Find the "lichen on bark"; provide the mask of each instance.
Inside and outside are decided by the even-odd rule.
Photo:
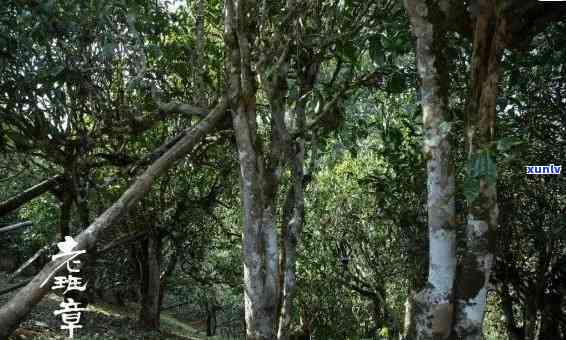
[[[421,82],[424,135],[424,152],[427,163],[427,201],[429,240],[429,269],[427,286],[414,296],[414,321],[413,334],[408,334],[409,339],[448,339],[452,326],[452,305],[453,285],[456,268],[456,240],[454,226],[455,218],[454,195],[454,174],[451,153],[450,116],[448,110],[448,71],[446,55],[446,33],[442,24],[443,16],[437,2],[421,0],[405,0],[405,6],[410,18],[413,32],[417,39],[417,66]]]

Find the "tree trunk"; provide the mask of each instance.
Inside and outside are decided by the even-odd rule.
[[[71,215],[73,203],[73,195],[69,190],[64,190],[62,193],[60,205],[60,212],[58,229],[57,234],[57,239],[64,242],[65,236],[70,236],[70,226]]]
[[[427,160],[427,169],[429,248],[429,262],[428,285],[414,296],[414,334],[409,334],[410,339],[448,339],[451,330],[453,311],[452,297],[456,266],[455,214],[454,201],[454,172],[450,154],[451,150],[450,133],[451,122],[447,110],[447,98],[448,72],[446,60],[446,45],[444,29],[440,25],[442,12],[436,3],[423,0],[405,0],[405,5],[411,21],[413,32],[417,39],[417,55],[418,71],[422,82],[421,86],[424,129],[425,156]]]
[[[527,299],[524,309],[523,318],[524,340],[537,340],[538,312],[534,304],[532,299]]]
[[[234,116],[234,124],[240,157],[241,179],[241,194],[243,205],[243,215],[244,229],[243,233],[245,304],[247,335],[247,339],[273,339],[277,294],[277,271],[278,257],[274,199],[268,199],[269,193],[264,191],[265,187],[261,184],[268,186],[274,185],[274,179],[265,178],[261,156],[256,151],[250,138],[256,132],[250,133],[245,110],[239,110]]]
[[[181,249],[180,245],[177,245],[174,250],[165,269],[161,274],[160,279],[160,291],[159,304],[161,310],[163,303],[164,295],[167,287],[168,281],[175,268],[176,267]]]
[[[524,327],[518,327],[514,316],[513,307],[513,301],[509,293],[509,289],[504,283],[502,287],[500,292],[501,304],[501,308],[503,312],[505,318],[505,322],[508,336],[510,340],[525,340],[524,331]]]
[[[207,292],[206,293],[206,304],[207,320],[206,324],[207,328],[207,336],[212,336],[216,335],[217,322],[216,313],[218,309],[218,305],[216,295],[216,291],[214,285],[206,288]]]
[[[304,221],[304,191],[305,187],[304,172],[304,155],[305,143],[302,137],[293,142],[289,136],[283,119],[280,123],[279,132],[282,136],[280,143],[287,143],[287,161],[291,166],[292,181],[285,204],[283,215],[281,268],[280,273],[281,279],[280,283],[281,287],[279,306],[280,305],[277,336],[279,340],[288,340],[292,316],[292,308],[296,287],[296,274],[297,246],[302,232]],[[315,62],[304,60],[303,70],[300,74],[300,87],[299,100],[295,106],[295,114],[296,130],[302,136],[306,127],[306,120],[305,111],[308,93],[312,90],[319,71],[319,61]],[[281,107],[281,117],[284,117],[284,108]],[[280,93],[278,97],[284,98],[284,93]],[[278,84],[278,88],[283,89],[284,85]],[[283,77],[280,81],[287,81]]]
[[[285,37],[287,32],[277,31],[270,35],[273,44],[262,45],[263,49],[255,49],[257,29],[263,27],[269,12],[267,5],[258,10],[258,2],[242,0],[225,2],[225,35],[227,63],[230,71],[229,78],[233,123],[239,155],[241,175],[241,190],[244,230],[243,234],[246,331],[248,339],[274,339],[277,331],[279,339],[287,339],[291,317],[291,307],[296,284],[295,277],[296,247],[302,227],[304,210],[303,187],[304,130],[306,125],[304,114],[304,98],[296,103],[295,117],[296,129],[300,138],[294,143],[286,125],[286,108],[289,50],[289,42]],[[261,60],[271,58],[277,60],[269,69],[258,62],[260,84],[269,102],[271,113],[271,140],[264,140],[258,134],[256,124],[256,73],[252,71],[254,51]],[[284,229],[281,270],[279,266],[279,249],[277,239],[277,196],[280,189],[280,178],[287,164],[291,166],[293,188],[288,200],[289,204],[283,217]],[[318,68],[306,66],[303,70],[308,81],[301,85],[307,94],[316,78]],[[295,10],[295,2],[290,0],[286,5],[287,15],[279,25],[285,28],[295,17],[290,14]],[[260,12],[257,16],[248,14]]]
[[[561,304],[562,297],[559,294],[551,293],[548,299],[548,305],[547,303],[541,316],[541,322],[539,338],[540,340],[549,339],[561,339],[560,328],[560,323],[559,319],[564,319]]]
[[[126,212],[150,190],[154,180],[174,165],[176,161],[183,157],[214,128],[219,121],[225,116],[226,103],[223,97],[210,114],[195,126],[188,131],[186,135],[145,170],[117,201],[75,238],[78,243],[74,250],[89,250],[94,247],[102,232],[122,218]],[[65,262],[62,258],[55,261],[49,262],[34,279],[17,293],[0,309],[0,338],[5,339],[13,332],[21,321],[49,290],[53,276],[53,272]]]
[[[284,261],[281,275],[284,276],[281,294],[281,307],[277,338],[280,340],[288,340],[292,314],[292,306],[296,285],[296,264],[297,246],[303,224],[304,216],[303,176],[303,163],[304,153],[302,149],[303,145],[300,144],[298,153],[294,162],[294,185],[289,194],[293,196],[292,202],[293,210],[291,218],[284,221],[285,224],[283,236],[283,243]]]
[[[148,238],[144,243],[143,250],[146,254],[144,263],[142,263],[142,278],[141,282],[142,286],[141,293],[142,293],[141,306],[139,317],[139,323],[143,328],[151,330],[158,330],[160,325],[160,289],[161,287],[160,272],[161,238],[157,230],[153,226]]]
[[[274,340],[274,325],[278,292],[278,259],[275,198],[278,184],[277,174],[272,171],[276,169],[266,164],[261,144],[257,134],[256,117],[256,88],[255,75],[252,69],[251,49],[256,27],[253,16],[248,13],[255,13],[256,2],[251,1],[225,1],[225,35],[227,63],[230,71],[229,75],[230,93],[233,123],[238,150],[241,174],[240,179],[240,193],[242,202],[243,218],[244,295],[246,328],[247,340]]]
[[[414,325],[415,317],[415,307],[414,296],[416,292],[411,291],[405,303],[405,313],[404,318],[403,331],[401,339],[404,340],[408,340],[416,334],[415,323]]]
[[[76,170],[73,174],[73,178],[76,196],[76,209],[79,219],[81,231],[87,229],[90,223],[90,213],[88,197],[88,189],[84,184],[88,175],[85,173],[82,178],[79,178]],[[94,284],[88,284],[84,297],[84,302],[89,302],[94,300],[96,295],[95,288],[95,283],[97,275],[95,265],[98,255],[96,249],[94,248],[86,254],[82,260],[84,269],[82,275],[85,281],[93,283]]]
[[[207,312],[207,336],[212,336],[216,335],[217,320],[216,317],[216,310],[213,305],[208,307]]]
[[[466,131],[469,165],[469,169],[466,180],[468,213],[466,231],[466,248],[459,270],[456,286],[456,318],[454,328],[455,338],[467,340],[481,339],[488,285],[494,256],[495,235],[498,213],[496,198],[495,140],[496,99],[498,94],[499,69],[504,47],[505,19],[499,16],[492,1],[480,0],[474,35],[471,71],[471,94],[467,111]]]

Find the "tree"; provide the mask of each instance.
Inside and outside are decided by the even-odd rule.
[[[282,13],[277,13],[275,6],[269,4],[261,5],[247,1],[228,1],[225,5],[224,37],[228,70],[229,98],[240,162],[243,227],[244,274],[247,335],[251,339],[273,339],[276,331],[279,339],[288,339],[292,303],[295,287],[295,274],[296,250],[302,227],[304,211],[304,156],[308,135],[316,136],[319,129],[327,133],[339,125],[341,112],[338,108],[341,100],[369,79],[368,73],[353,81],[353,72],[342,82],[335,81],[342,70],[339,61],[327,90],[340,89],[327,100],[319,100],[312,120],[308,121],[307,108],[317,85],[319,70],[323,62],[330,59],[348,58],[349,70],[353,71],[357,65],[352,45],[340,46],[342,39],[355,36],[366,24],[373,29],[375,24],[372,14],[380,12],[383,8],[366,4],[356,4],[346,8],[327,3],[306,3],[286,2]],[[288,191],[282,209],[282,245],[279,253],[277,225],[278,219],[277,202],[286,169],[290,171]],[[265,99],[269,112],[263,112],[257,99]],[[320,15],[321,10],[332,15],[329,21],[323,21]],[[334,25],[340,25],[342,32],[334,35]],[[318,32],[318,38],[310,39],[310,32]],[[261,115],[268,115],[264,125],[260,119]],[[329,31],[328,37],[319,33]],[[336,47],[341,55],[333,52]]]
[[[449,116],[447,105],[448,67],[445,57],[446,53],[445,28],[441,27],[446,13],[421,1],[406,1],[405,3],[417,41],[416,53],[421,84],[424,131],[425,159],[427,159],[427,184],[428,196],[427,203],[429,238],[429,267],[427,287],[414,296],[415,311],[414,334],[410,336],[419,339],[446,338],[450,335],[454,307],[452,301],[454,280],[456,273],[456,242],[454,197],[455,193],[454,170],[451,158],[450,126],[452,122]]]
[[[161,310],[181,306],[198,310],[208,335],[229,331],[253,339],[398,337],[404,321],[406,339],[478,339],[500,325],[498,312],[506,316],[506,331],[515,339],[558,338],[564,336],[562,222],[564,184],[559,178],[524,177],[523,163],[559,162],[563,137],[563,6],[531,0],[477,1],[404,0],[354,1],[196,1],[174,9],[167,2],[107,0],[80,4],[74,0],[48,2],[8,0],[0,16],[0,167],[2,237],[10,231],[3,256],[12,267],[23,258],[40,266],[54,239],[73,234],[88,254],[84,272],[95,292],[114,284],[118,303],[128,298],[120,292],[139,287],[139,327],[158,329]],[[47,290],[38,286],[60,262],[50,263],[0,310],[0,336],[8,334]],[[106,265],[119,253],[125,255],[116,268]],[[489,313],[488,329],[482,329],[485,313]]]
[[[560,35],[564,28],[564,23],[556,23],[548,26],[543,32],[533,39],[533,49],[526,53],[514,54],[503,60],[504,89],[500,99],[506,108],[501,114],[503,120],[499,127],[499,132],[509,137],[498,141],[498,153],[502,160],[498,169],[502,189],[498,193],[500,208],[499,229],[493,279],[505,318],[505,329],[510,339],[563,338],[565,334],[563,307],[563,279],[564,241],[563,224],[560,219],[563,202],[561,193],[565,182],[558,177],[536,176],[525,176],[524,164],[552,164],[557,159],[563,159],[563,148],[559,147],[564,126],[564,108],[559,103],[564,94],[564,78],[561,74],[561,57],[563,40],[553,36]]]
[[[434,337],[448,338],[451,334],[460,339],[481,339],[487,292],[494,254],[494,237],[497,225],[497,210],[495,159],[495,131],[496,107],[501,59],[505,48],[517,47],[519,40],[524,47],[525,37],[530,38],[542,28],[542,20],[556,19],[558,14],[549,6],[532,2],[522,3],[511,1],[497,4],[487,1],[478,1],[470,12],[457,2],[445,2],[404,1],[417,39],[417,56],[422,84],[423,107],[425,123],[429,112],[442,118],[447,97],[437,90],[447,81],[439,81],[447,72],[441,60],[446,43],[443,39],[449,31],[458,31],[468,35],[472,32],[473,46],[470,83],[470,92],[466,113],[466,128],[468,167],[465,192],[467,201],[466,248],[456,277],[454,273],[456,262],[454,233],[450,231],[441,243],[443,247],[435,249],[433,232],[437,214],[444,216],[441,225],[454,225],[452,172],[447,166],[436,182],[450,190],[442,191],[429,184],[429,195],[441,194],[443,205],[429,210],[430,258],[429,282],[432,290],[425,289],[416,297],[417,303],[425,307],[416,314],[415,337],[426,339]],[[442,120],[436,120],[430,137],[435,145],[444,140],[450,129],[450,121],[441,126]],[[441,254],[450,265],[437,266],[433,258]],[[429,181],[436,179],[433,169],[439,168],[431,167],[428,174]],[[433,283],[435,277],[443,277],[442,282]],[[429,205],[435,202],[434,197],[429,196]],[[527,19],[517,19],[520,12]],[[435,161],[434,155],[428,163]]]
[[[221,101],[210,114],[197,125],[189,130],[183,138],[176,143],[166,152],[147,168],[119,199],[82,232],[74,238],[78,244],[75,249],[88,251],[94,247],[101,233],[107,228],[118,220],[137,202],[150,190],[154,179],[170,168],[180,158],[184,156],[224,117],[226,106],[225,102]],[[46,265],[38,275],[27,285],[18,292],[0,311],[0,336],[8,337],[21,320],[30,310],[33,306],[39,302],[49,289],[48,285],[52,278],[52,272],[64,261],[60,259]],[[47,280],[47,284],[42,287],[41,284]]]

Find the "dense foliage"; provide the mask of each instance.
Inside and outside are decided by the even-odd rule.
[[[438,92],[445,102],[447,120],[434,129],[422,111],[433,94],[417,62],[421,52],[404,6],[396,1],[266,1],[256,4],[197,0],[184,3],[137,0],[63,1],[6,0],[0,10],[0,271],[13,273],[36,253],[33,262],[14,277],[35,276],[56,251],[55,243],[67,235],[80,235],[136,183],[146,181],[149,189],[109,226],[89,249],[83,272],[89,289],[78,297],[83,303],[135,306],[142,328],[160,329],[159,312],[172,311],[178,319],[197,324],[207,336],[266,338],[254,309],[276,315],[270,324],[273,338],[330,339],[409,339],[416,296],[430,287],[431,236],[429,226],[432,175],[430,145],[433,132],[450,143],[448,175],[455,179],[450,224],[457,236],[458,279],[468,277],[469,253],[475,250],[465,223],[486,201],[485,188],[496,184],[497,223],[487,237],[494,237],[494,268],[488,280],[483,336],[490,339],[566,339],[566,182],[563,175],[527,176],[526,166],[553,164],[560,167],[566,151],[566,23],[557,15],[518,48],[510,42],[502,53],[494,115],[494,139],[478,147],[470,136],[476,90],[473,73],[479,51],[470,31],[441,25],[444,58],[434,62],[444,77]],[[145,175],[217,111],[223,114],[190,149],[149,180]],[[276,270],[274,295],[260,295],[270,302],[258,307],[253,290],[269,291],[269,270]],[[40,182],[46,181],[30,198],[21,195]],[[7,231],[1,229],[25,221],[32,224]],[[455,282],[455,300],[467,289]],[[250,282],[251,273],[264,279]]]

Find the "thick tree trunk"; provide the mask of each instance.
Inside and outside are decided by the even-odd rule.
[[[249,138],[251,134],[247,124],[246,111],[238,110],[239,111],[234,117],[234,124],[240,157],[241,179],[241,194],[243,206],[243,215],[244,229],[243,233],[245,304],[247,335],[247,339],[273,339],[277,294],[277,267],[278,261],[277,238],[275,219],[275,200],[266,201],[267,195],[262,184],[271,185],[273,180],[264,178],[264,172],[261,157],[254,149],[253,144]]]
[[[278,259],[275,198],[278,182],[277,177],[266,164],[261,144],[257,135],[256,116],[256,88],[255,75],[252,69],[251,50],[255,32],[254,18],[248,13],[255,13],[257,4],[252,1],[225,1],[225,36],[227,62],[230,71],[229,78],[233,122],[241,169],[240,186],[243,215],[244,294],[246,329],[246,338],[252,340],[274,340],[274,325],[278,292]]]
[[[174,165],[176,161],[185,156],[206,134],[212,130],[215,126],[225,115],[226,105],[223,97],[220,102],[211,113],[198,124],[189,130],[187,134],[177,143],[146,169],[117,201],[75,238],[78,243],[76,250],[89,250],[94,247],[102,232],[122,218],[126,212],[150,190],[154,180]],[[57,267],[65,263],[63,258],[49,262],[33,280],[10,299],[0,310],[0,338],[4,339],[8,337],[22,320],[50,289],[53,273]],[[46,284],[42,285],[45,280]]]
[[[413,335],[416,334],[415,323],[415,305],[414,296],[416,292],[411,291],[405,303],[405,311],[403,328],[403,332],[400,340],[410,340]]]
[[[144,243],[145,260],[143,264],[141,285],[142,287],[141,291],[142,295],[141,306],[139,317],[139,323],[143,328],[153,330],[158,330],[160,325],[160,291],[161,287],[160,272],[161,240],[160,236],[155,228],[152,228],[147,239]]]
[[[11,198],[0,203],[0,217],[16,209],[35,198],[41,195],[49,190],[55,186],[61,177],[62,176],[56,176],[31,187]]]
[[[247,332],[248,339],[273,339],[277,294],[277,267],[278,261],[277,236],[275,222],[275,208],[272,203],[263,205],[262,199],[264,195],[258,182],[262,180],[260,173],[256,171],[258,165],[255,160],[255,152],[250,148],[246,148],[245,144],[240,140],[239,147],[241,170],[242,175],[241,182],[243,209],[244,230],[243,234],[245,305]],[[241,127],[239,118],[235,116],[234,123],[236,131]]]
[[[83,178],[78,178],[77,172],[75,172],[73,177],[76,196],[76,210],[79,218],[80,226],[80,230],[86,229],[90,224],[90,213],[88,197],[88,189],[84,184],[87,174],[85,173]],[[93,283],[96,282],[96,271],[95,264],[98,257],[98,254],[95,248],[94,248],[84,256],[83,261],[84,270],[82,271],[82,275],[85,281]],[[83,297],[84,301],[89,302],[94,300],[96,296],[95,288],[96,289],[94,284],[89,284]]]
[[[460,266],[456,286],[456,317],[454,330],[456,339],[473,340],[482,338],[482,326],[485,310],[487,291],[494,255],[494,240],[498,214],[496,198],[495,140],[496,100],[498,93],[499,70],[504,47],[503,39],[505,32],[505,19],[496,14],[495,3],[488,0],[479,0],[479,12],[476,19],[471,70],[471,94],[467,114],[466,131],[469,165],[469,169],[466,180],[469,193],[467,197],[468,211],[466,231],[466,250]]]
[[[417,39],[417,54],[418,70],[422,83],[421,87],[424,128],[425,156],[427,160],[427,170],[429,247],[429,269],[427,286],[414,296],[414,334],[409,334],[409,339],[448,339],[451,330],[453,311],[452,294],[456,268],[456,253],[453,166],[450,155],[450,130],[451,124],[447,111],[447,91],[448,73],[446,61],[444,60],[446,43],[443,30],[439,23],[441,12],[438,5],[424,0],[405,0],[405,5],[411,21],[413,31]]]
[[[225,35],[227,63],[229,67],[230,98],[233,109],[233,123],[239,155],[241,174],[241,191],[244,227],[243,238],[246,334],[248,339],[274,339],[277,331],[279,339],[287,339],[291,318],[291,307],[296,284],[295,277],[296,247],[302,227],[304,210],[303,187],[303,172],[304,144],[302,140],[305,126],[304,103],[297,103],[296,117],[296,128],[300,136],[298,142],[293,142],[286,124],[286,100],[288,93],[287,82],[289,42],[284,41],[285,35],[278,31],[269,35],[273,43],[255,50],[257,28],[265,27],[268,10],[267,3],[258,11],[258,2],[242,0],[225,2]],[[263,140],[258,134],[256,124],[256,74],[252,69],[254,51],[261,60],[271,58],[277,60],[269,70],[258,62],[260,83],[270,103],[271,117],[271,140]],[[286,165],[290,165],[293,178],[292,199],[284,217],[284,237],[282,251],[284,258],[279,269],[279,249],[277,239],[277,197],[280,187],[280,178]],[[287,0],[287,15],[280,25],[285,28],[294,18],[291,14],[295,9],[295,1]],[[319,68],[305,67],[309,82],[304,87],[311,87]],[[249,15],[261,11],[258,15]]]
[[[212,306],[208,306],[207,311],[207,321],[206,326],[207,324],[207,330],[206,332],[207,336],[212,336],[216,335],[217,320],[216,315],[216,309]]]

